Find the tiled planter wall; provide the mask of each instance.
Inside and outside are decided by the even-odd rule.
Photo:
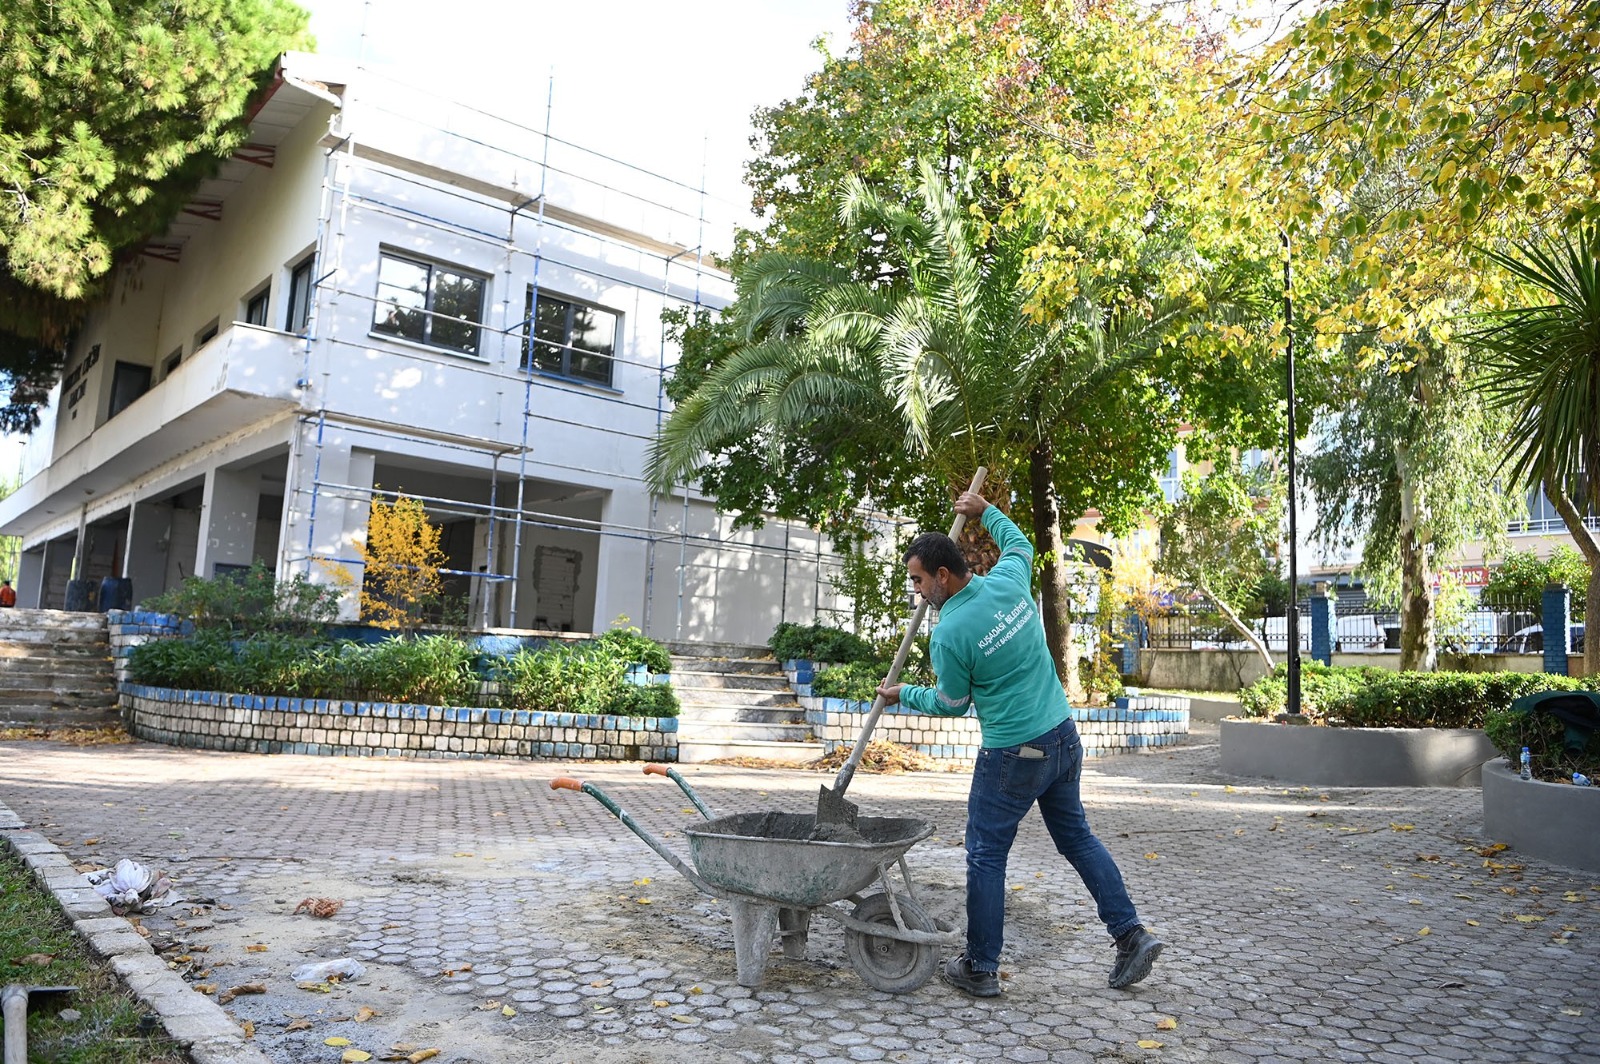
[[[127,657],[138,643],[184,634],[175,617],[130,611],[112,611],[109,620],[122,709],[130,731],[140,738],[172,745],[247,752],[355,756],[565,758],[677,761],[677,718],[647,718],[476,708],[456,708],[176,690],[133,684],[127,680]]]
[[[1187,698],[1134,696],[1117,699],[1114,706],[1074,708],[1072,712],[1087,758],[1139,752],[1177,744],[1189,730],[1189,707]],[[901,707],[881,715],[873,738],[895,742],[940,760],[971,765],[982,745],[979,723],[975,716],[951,717],[932,716]],[[811,683],[818,668],[812,662],[796,660],[783,663],[816,737],[830,753],[838,746],[854,744],[871,704],[811,695]]]

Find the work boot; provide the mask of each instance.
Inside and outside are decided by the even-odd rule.
[[[997,973],[977,971],[973,969],[967,956],[963,953],[945,963],[940,973],[944,981],[970,995],[983,998],[999,996],[1001,992]]]
[[[1108,981],[1108,987],[1119,989],[1136,984],[1148,976],[1156,960],[1164,948],[1164,944],[1141,926],[1137,926],[1116,940],[1117,958]]]

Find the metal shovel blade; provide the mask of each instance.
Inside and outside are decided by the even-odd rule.
[[[859,807],[844,797],[845,788],[848,783],[847,779],[833,788],[824,785],[820,787],[816,818],[817,831],[824,830],[824,825],[838,825],[854,831],[857,825]]]

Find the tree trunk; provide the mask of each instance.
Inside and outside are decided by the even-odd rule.
[[[1400,524],[1398,535],[1401,575],[1401,650],[1400,671],[1435,671],[1437,660],[1432,574],[1427,551],[1427,529],[1417,510],[1415,481],[1409,474],[1406,448],[1396,447],[1396,461],[1400,485]]]
[[[1586,592],[1585,623],[1584,674],[1590,677],[1600,675],[1600,638],[1594,634],[1600,622],[1600,541],[1584,523],[1582,515],[1561,487],[1547,474],[1544,479],[1544,492],[1560,514],[1569,532],[1589,566],[1590,574]]]
[[[1071,635],[1071,613],[1064,560],[1065,547],[1054,480],[1053,448],[1049,440],[1045,438],[1029,454],[1029,467],[1035,546],[1042,560],[1040,585],[1043,623],[1048,647],[1070,702],[1080,705],[1087,701],[1078,670],[1078,645]]]
[[[1269,674],[1275,666],[1268,647],[1262,638],[1248,625],[1244,622],[1232,608],[1208,587],[1203,581],[1195,586],[1223,615],[1230,624],[1243,635],[1245,639],[1262,658]]]

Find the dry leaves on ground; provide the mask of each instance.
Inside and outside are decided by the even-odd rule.
[[[320,898],[305,898],[296,906],[290,915],[296,915],[304,911],[317,918],[330,918],[340,911],[344,903],[342,899]]]

